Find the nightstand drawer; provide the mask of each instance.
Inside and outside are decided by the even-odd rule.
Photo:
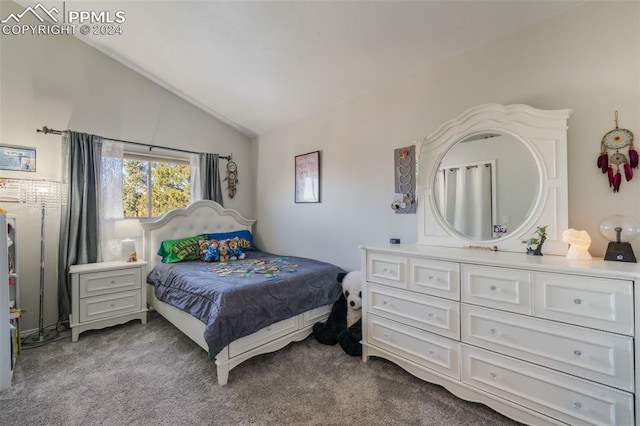
[[[462,301],[469,303],[525,314],[531,314],[531,272],[524,270],[463,264],[461,270],[462,294]]]
[[[388,285],[400,288],[406,288],[407,284],[407,258],[402,256],[374,253],[369,253],[367,257],[367,266],[366,277],[367,281]]]
[[[125,292],[119,292],[115,294],[110,294],[87,298],[80,299],[80,321],[84,322],[124,314],[130,312],[141,311],[141,291],[127,291]]]
[[[382,286],[371,284],[368,289],[369,312],[422,329],[455,339],[460,339],[459,303],[441,298],[397,290]]]
[[[80,274],[79,280],[80,286],[80,298],[90,297],[99,295],[119,292],[123,291],[141,289],[141,284],[140,269],[136,268],[115,270]]]
[[[535,273],[534,278],[534,315],[554,320],[634,336],[633,288],[631,281],[586,277],[563,274]]]

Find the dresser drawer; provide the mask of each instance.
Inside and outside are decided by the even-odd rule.
[[[534,312],[536,316],[613,332],[629,335],[634,335],[633,317],[633,289],[631,281],[586,277],[564,274],[534,273]]]
[[[531,275],[530,271],[502,268],[463,264],[461,270],[462,300],[465,302],[525,314],[531,314]]]
[[[125,269],[105,271],[90,273],[84,273],[79,275],[79,292],[80,298],[88,297],[129,290],[141,289],[141,277],[139,268],[132,268],[130,269]]]
[[[369,314],[367,318],[368,342],[373,345],[449,376],[459,379],[459,342],[414,328],[388,319]]]
[[[367,253],[367,264],[366,279],[370,282],[378,283],[400,288],[407,288],[407,258],[402,256],[376,253]]]
[[[462,344],[462,381],[513,402],[544,413],[549,416],[573,425],[584,424],[613,425],[634,425],[634,400],[632,394],[600,385],[514,359],[468,346]]]
[[[277,338],[288,334],[294,332],[298,329],[298,317],[296,316],[283,320],[266,327],[253,334],[234,341],[229,344],[229,357],[233,357],[248,351]]]
[[[460,335],[459,316],[459,303],[445,299],[398,290],[373,284],[369,284],[368,289],[368,312],[391,319],[422,329],[455,339],[459,339]]]
[[[459,263],[415,258],[410,258],[409,262],[410,278],[409,276],[408,288],[417,292],[446,298],[454,300],[460,300],[459,267]]]
[[[624,336],[508,313],[462,304],[462,341],[468,343],[588,379],[628,391],[634,391],[633,369],[634,365],[633,339]]]
[[[141,291],[127,291],[113,294],[109,294],[80,299],[79,303],[80,313],[80,322],[95,320],[124,314],[141,310]]]

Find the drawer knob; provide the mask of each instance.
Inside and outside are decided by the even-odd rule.
[[[574,404],[573,404],[576,409],[582,409],[582,403],[578,402],[574,402]]]
[[[498,288],[494,285],[491,285],[490,288],[490,290],[494,291]]]
[[[582,352],[579,350],[574,350],[574,355],[578,356],[582,356]]]
[[[492,379],[496,379],[497,378],[497,374],[495,372],[491,372],[490,375],[490,376]]]
[[[436,353],[432,350],[429,350],[428,353],[429,356],[433,357],[435,354]]]
[[[437,277],[433,275],[431,275],[427,278],[432,281],[437,280]]]
[[[579,298],[576,298],[573,300],[574,304],[580,305],[582,302],[583,301]]]
[[[427,314],[429,318],[433,318],[434,316],[434,314],[430,312]]]
[[[387,300],[383,300],[383,305],[388,305],[386,306],[390,305],[389,301]]]
[[[113,303],[109,306],[112,308],[116,307],[115,306],[115,303]]]
[[[387,340],[389,337],[390,336],[386,333],[384,333],[383,335]]]
[[[493,335],[496,335],[497,334],[497,330],[495,329],[490,329],[490,333]]]
[[[115,284],[115,280],[111,280],[110,283],[111,284]]]
[[[389,268],[383,268],[382,272],[384,273],[388,273],[390,272]]]

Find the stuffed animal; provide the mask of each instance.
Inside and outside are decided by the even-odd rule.
[[[342,283],[342,293],[339,299],[334,304],[328,319],[325,323],[316,323],[313,327],[313,335],[321,344],[332,345],[339,344],[347,354],[354,356],[360,356],[362,352],[360,341],[362,338],[361,309],[362,305],[361,288],[361,271],[353,271],[348,273],[339,273],[337,277],[338,282]]]
[[[236,237],[228,240],[230,261],[231,260],[241,260],[245,258],[245,253],[239,248],[238,243],[239,239],[240,238]]]
[[[228,241],[226,240],[220,240],[218,243],[218,248],[219,258],[220,262],[226,262],[230,260],[229,249]]]
[[[203,261],[208,262],[216,262],[220,260],[220,257],[218,249],[218,241],[216,240],[209,240],[208,244],[208,248],[203,252]]]

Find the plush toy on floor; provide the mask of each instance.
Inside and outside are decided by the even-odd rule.
[[[334,304],[328,319],[325,323],[316,323],[313,327],[313,335],[321,344],[332,345],[339,344],[348,355],[359,356],[363,353],[360,342],[362,338],[361,311],[362,302],[361,291],[361,271],[353,271],[348,273],[338,273],[337,280],[342,283],[342,294],[338,300]]]

